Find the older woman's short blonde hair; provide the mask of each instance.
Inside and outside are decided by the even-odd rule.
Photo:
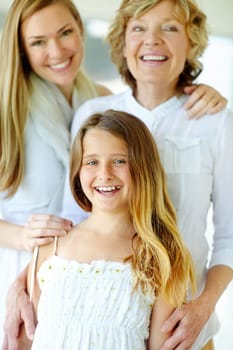
[[[180,87],[191,83],[199,75],[202,70],[202,65],[198,59],[203,53],[207,45],[208,37],[206,25],[206,15],[201,11],[196,3],[192,0],[170,0],[175,4],[176,8],[175,15],[185,23],[187,35],[192,47],[192,51],[189,58],[186,61],[184,69],[180,76],[178,84]],[[136,81],[129,70],[125,57],[123,56],[123,52],[125,41],[125,34],[128,22],[132,18],[137,18],[139,17],[163,1],[164,0],[123,0],[122,3],[112,24],[107,38],[110,44],[110,47],[112,60],[116,65],[120,74],[124,81],[134,89],[136,85]]]

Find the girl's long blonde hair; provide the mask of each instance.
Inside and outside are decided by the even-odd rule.
[[[21,36],[21,25],[24,20],[43,8],[51,5],[60,3],[67,7],[77,21],[81,32],[83,35],[83,24],[79,12],[71,0],[15,0],[12,5],[8,13],[2,35],[0,45],[0,136],[1,140],[0,147],[0,191],[6,191],[8,196],[15,194],[23,178],[25,165],[24,155],[25,144],[24,135],[30,103],[30,80],[31,68],[28,62],[23,48]],[[89,80],[84,71],[80,69],[75,80],[74,84],[80,93],[82,101],[97,95],[94,84]]]
[[[135,238],[132,243],[132,255],[130,259],[136,278],[135,288],[140,284],[144,292],[148,287],[161,294],[170,304],[176,306],[181,305],[185,298],[189,285],[195,286],[193,264],[189,253],[183,242],[177,227],[175,211],[168,195],[165,176],[156,145],[152,135],[143,122],[131,115],[123,112],[109,110],[102,113],[94,114],[83,124],[74,141],[71,153],[71,166],[70,179],[72,192],[77,203],[86,211],[91,211],[92,205],[82,189],[79,176],[82,160],[83,147],[82,143],[85,133],[92,128],[98,128],[106,131],[124,140],[128,147],[128,159],[132,184],[132,192],[129,199],[129,207],[136,233]]]

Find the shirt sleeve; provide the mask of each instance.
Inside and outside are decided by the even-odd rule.
[[[233,268],[233,114],[228,110],[227,110],[221,121],[221,117],[220,117],[218,138],[217,136],[215,147],[216,157],[213,178],[213,191],[212,195],[213,207],[214,237],[213,242],[213,250],[210,262],[210,267],[218,265],[225,265]]]

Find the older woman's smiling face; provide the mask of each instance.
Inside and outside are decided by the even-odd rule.
[[[175,9],[175,5],[172,1],[164,0],[140,17],[138,18],[131,18],[128,23],[126,31],[125,40],[124,56],[126,58],[129,70],[136,80],[138,87],[148,84],[157,84],[167,88],[170,94],[175,94],[178,80],[180,75],[184,68],[185,62],[189,55],[191,47],[185,29],[185,24],[180,22],[174,15]]]

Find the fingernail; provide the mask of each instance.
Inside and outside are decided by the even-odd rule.
[[[29,333],[28,336],[30,340],[33,340],[34,336],[34,333]]]

